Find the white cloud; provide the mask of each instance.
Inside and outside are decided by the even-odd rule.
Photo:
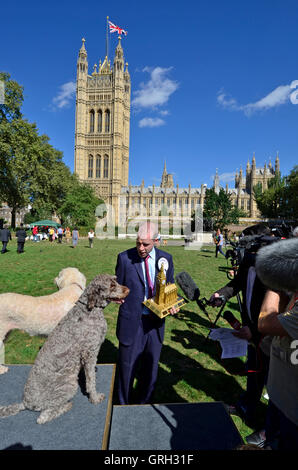
[[[219,178],[220,182],[225,183],[234,182],[235,178],[235,172],[227,172],[219,175]]]
[[[160,113],[160,115],[165,116],[169,115],[170,114],[168,110],[161,110]]]
[[[168,101],[170,96],[176,91],[179,85],[176,81],[170,79],[166,76],[172,67],[167,68],[157,67],[153,68],[145,67],[142,72],[148,72],[150,75],[150,79],[145,83],[141,83],[139,89],[134,92],[134,97],[132,101],[132,105],[141,108],[152,108],[163,105]]]
[[[55,108],[57,108],[61,109],[69,106],[71,102],[75,95],[76,89],[76,82],[71,81],[64,84],[60,86],[59,91],[59,92],[56,97],[53,98],[52,102]]]
[[[139,127],[143,128],[144,127],[159,127],[165,124],[165,121],[159,118],[147,118],[145,117],[139,121]]]
[[[224,184],[232,182],[234,182],[235,178],[235,172],[226,172],[218,175],[220,183]],[[213,173],[210,177],[210,178],[213,182],[215,176]]]
[[[271,92],[264,97],[259,100],[255,102],[243,105],[239,105],[237,101],[232,97],[228,96],[226,93],[221,90],[218,94],[217,98],[217,102],[224,108],[236,111],[243,111],[246,115],[250,115],[255,112],[263,110],[267,110],[281,105],[286,103],[290,98],[290,94],[292,90],[291,85],[281,85],[276,88]]]

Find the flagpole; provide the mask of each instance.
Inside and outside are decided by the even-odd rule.
[[[106,31],[106,56],[108,60],[108,24],[109,16],[107,16]]]

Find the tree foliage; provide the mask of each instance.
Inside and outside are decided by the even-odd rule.
[[[66,223],[72,226],[83,226],[94,227],[96,219],[95,216],[95,212],[96,208],[102,201],[96,197],[93,190],[89,185],[80,183],[76,175],[72,175],[71,182],[61,205],[57,209],[57,213],[61,219],[62,223]]]
[[[280,218],[292,220],[298,220],[298,206],[297,202],[298,198],[298,166],[295,166],[288,176],[281,177],[279,173],[268,182],[268,187],[264,192],[259,184],[254,187],[254,195],[258,209],[261,213],[263,217],[271,218],[275,219]]]
[[[208,226],[209,230],[211,228],[217,227],[223,230],[227,225],[232,223],[237,224],[239,221],[239,217],[243,217],[246,215],[243,211],[232,205],[231,196],[225,192],[223,188],[220,188],[219,193],[215,192],[214,188],[206,189],[204,204],[203,217],[205,226]]]
[[[0,105],[0,202],[6,202],[12,210],[12,226],[15,227],[15,217],[17,210],[30,206],[30,216],[26,216],[26,221],[33,219],[51,218],[54,212],[64,220],[68,219],[79,225],[94,225],[94,210],[99,202],[90,186],[82,185],[63,162],[63,153],[51,146],[48,135],[39,135],[36,123],[30,123],[22,116],[21,109],[23,101],[23,88],[16,82],[10,79],[9,74],[0,73],[0,78],[5,84],[5,97],[4,104]]]

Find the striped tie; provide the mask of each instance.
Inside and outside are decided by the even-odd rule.
[[[148,262],[149,256],[148,254],[147,257],[145,259],[145,264],[146,276],[148,288],[148,298],[152,298],[153,296],[153,286],[152,281],[150,277],[149,270],[149,266]]]

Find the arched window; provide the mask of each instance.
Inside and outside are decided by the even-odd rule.
[[[97,113],[98,119],[98,126],[97,130],[99,134],[100,133],[102,132],[102,111],[100,110],[99,109]]]
[[[101,176],[101,157],[102,156],[98,155],[96,157],[96,178],[100,178]]]
[[[90,113],[90,133],[94,133],[94,119],[95,115],[94,110],[91,110]]]
[[[93,178],[93,156],[91,155],[89,155],[88,162],[88,178]]]
[[[110,131],[110,112],[111,111],[107,110],[105,112],[105,133],[109,133]]]
[[[105,155],[104,158],[104,167],[103,176],[104,178],[108,178],[108,173],[109,163],[109,159],[108,155]]]

